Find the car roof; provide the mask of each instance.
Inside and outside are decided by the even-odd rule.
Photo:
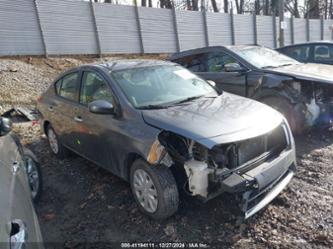
[[[294,44],[289,45],[278,48],[277,49],[277,50],[285,48],[297,46],[308,45],[324,44],[329,44],[333,45],[333,42],[331,41],[326,40],[322,40],[320,41],[312,41],[300,43]]]
[[[214,51],[217,50],[226,49],[228,50],[233,48],[237,48],[254,47],[258,47],[258,45],[250,44],[246,45],[233,45],[221,46],[223,45],[215,46],[211,46],[198,48],[187,50],[180,52],[175,53],[171,55],[168,59],[171,60],[173,60],[184,57],[189,55],[201,53]]]
[[[159,60],[145,59],[123,59],[119,60],[112,60],[107,62],[101,63],[84,65],[81,67],[85,66],[100,67],[105,69],[109,71],[116,71],[126,69],[127,69],[156,66],[169,65],[174,65],[176,64],[168,61]]]

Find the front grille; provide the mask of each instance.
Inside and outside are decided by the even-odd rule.
[[[283,150],[287,148],[288,144],[286,135],[283,126],[279,126],[271,132],[267,134],[257,137],[243,141],[239,144],[238,151],[238,165],[241,165],[253,159],[257,158],[266,153],[271,153],[274,155],[280,154]]]
[[[284,150],[289,146],[289,142],[288,136],[285,125],[282,124],[270,132],[261,136],[256,137],[231,144],[226,144],[215,147],[211,150],[211,157],[215,164],[222,168],[226,167],[230,169],[240,168],[247,168],[247,166],[256,165],[264,161],[277,156]]]

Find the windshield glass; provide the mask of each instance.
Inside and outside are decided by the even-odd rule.
[[[198,77],[183,67],[174,65],[164,65],[160,66],[153,66],[120,70],[112,72],[111,75],[115,80],[134,107],[143,109],[148,107],[157,106],[169,106],[167,105],[178,103],[197,98],[210,94],[217,96],[218,94],[212,86],[204,80]]]
[[[258,68],[273,68],[290,65],[296,64],[300,64],[297,61],[274,50],[263,47],[255,47],[251,46],[253,47],[230,47],[231,50],[247,61],[253,65]]]

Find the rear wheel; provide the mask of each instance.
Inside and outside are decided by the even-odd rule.
[[[62,145],[58,138],[58,137],[51,125],[48,125],[46,132],[46,133],[51,150],[58,158],[62,159],[66,157],[68,153],[68,149]]]
[[[304,124],[302,123],[302,119],[300,118],[300,114],[296,112],[292,104],[286,99],[282,97],[270,97],[266,98],[261,100],[261,101],[266,104],[270,106],[284,115],[284,116],[287,120],[291,129],[294,134],[300,134],[303,132],[304,128]]]
[[[155,219],[164,219],[169,217],[175,213],[178,209],[179,201],[179,195],[176,182],[169,168],[161,165],[152,166],[143,160],[139,159],[132,164],[130,175],[130,181],[132,192],[140,210],[147,215]]]

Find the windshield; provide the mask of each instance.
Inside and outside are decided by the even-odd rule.
[[[263,47],[241,47],[243,48],[235,47],[230,47],[231,50],[244,59],[256,67],[264,69],[265,68],[275,68],[283,66],[291,65],[296,64],[300,64],[299,62],[274,50]]]
[[[135,108],[142,108],[140,109],[162,106],[166,107],[171,104],[179,103],[201,97],[209,94],[217,96],[218,94],[212,86],[204,80],[198,77],[183,67],[174,65],[164,65],[162,66],[153,66],[121,70],[112,72],[112,76]]]

